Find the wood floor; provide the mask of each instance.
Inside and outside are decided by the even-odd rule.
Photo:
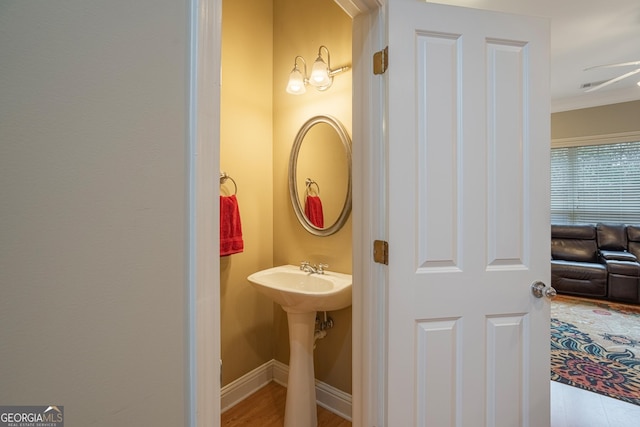
[[[640,426],[640,406],[634,405],[566,385],[551,381],[551,427],[635,427]],[[286,388],[272,382],[221,415],[221,425],[228,427],[240,426],[251,427],[283,427],[286,395]],[[324,408],[318,407],[318,427],[351,427],[352,423],[337,416]]]
[[[282,427],[284,422],[284,416],[286,396],[286,388],[274,382],[272,382],[267,385],[238,404],[223,413],[221,419],[221,426],[225,427],[238,426],[277,427]],[[323,408],[318,406],[318,427],[351,427],[352,423],[342,418]]]

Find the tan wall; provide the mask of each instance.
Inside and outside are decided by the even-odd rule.
[[[246,277],[252,273],[273,266],[273,231],[272,100],[272,2],[265,0],[223,0],[221,118],[220,167],[235,180],[238,190],[237,197],[241,215],[244,246],[244,252],[220,258],[221,280],[221,354],[223,362],[223,386],[273,358],[273,319],[274,303],[251,287]],[[234,191],[233,183],[229,181],[220,188],[222,194]]]
[[[130,2],[70,0],[41,2],[3,2],[0,6],[0,188],[0,404],[5,405],[64,405],[66,425],[103,427],[124,426],[187,426],[188,333],[187,292],[187,195],[189,1],[145,0]]]
[[[274,118],[274,265],[297,264],[304,260],[329,264],[331,270],[350,273],[352,268],[352,235],[351,216],[343,229],[334,235],[327,237],[319,237],[309,234],[297,221],[290,202],[288,187],[288,164],[290,151],[299,128],[311,117],[322,114],[334,116],[351,132],[352,97],[351,92],[351,71],[336,76],[332,87],[327,92],[320,92],[308,86],[306,94],[296,96],[286,93],[285,88],[296,54],[305,58],[309,72],[316,58],[319,46],[324,45],[330,50],[332,68],[351,63],[351,19],[331,0],[274,0],[274,74],[273,78]],[[329,331],[327,337],[317,342],[315,353],[316,378],[344,391],[351,393],[351,308],[329,313],[335,322],[335,327]],[[276,359],[288,364],[288,340],[286,315],[278,306],[275,312],[276,340]]]
[[[640,131],[640,101],[633,101],[622,103],[595,107],[555,113],[551,117],[551,138],[555,139],[579,137]]]

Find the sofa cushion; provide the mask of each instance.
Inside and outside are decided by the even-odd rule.
[[[640,259],[640,242],[629,242],[629,246],[628,249],[630,253],[636,256],[636,258]]]
[[[606,267],[602,264],[551,260],[551,270],[552,286],[560,293],[593,297],[606,297],[607,293],[607,272]]]
[[[636,262],[624,261],[619,261],[613,260],[608,262],[607,260],[606,265],[608,273],[634,277],[640,277],[640,264]]]
[[[596,240],[596,227],[590,224],[578,225],[564,225],[553,224],[551,227],[551,238],[569,239]]]
[[[552,239],[551,246],[551,254],[553,260],[564,260],[578,262],[597,262],[597,248],[595,240],[583,240],[561,239]]]
[[[563,260],[581,262],[597,262],[598,255],[596,239],[596,230],[594,225],[551,225],[551,257],[555,260]]]
[[[627,225],[628,247],[628,251],[633,254],[640,260],[640,225]]]
[[[627,232],[625,224],[612,224],[598,223],[596,227],[597,229],[597,237],[598,247],[600,250],[623,251],[627,249]]]
[[[561,274],[571,278],[583,280],[602,279],[606,279],[607,270],[605,264],[596,263],[576,262],[557,260],[553,260],[551,263],[552,274]]]
[[[637,262],[638,260],[636,256],[632,253],[625,251],[614,251],[600,250],[600,256],[605,260],[609,260],[628,261]]]
[[[640,242],[640,225],[628,225],[627,228],[627,236],[629,241],[638,242]]]

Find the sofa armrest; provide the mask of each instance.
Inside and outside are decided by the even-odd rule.
[[[631,253],[624,251],[615,251],[601,250],[599,253],[601,258],[606,261],[606,260],[627,261],[636,262],[638,261],[635,255]]]

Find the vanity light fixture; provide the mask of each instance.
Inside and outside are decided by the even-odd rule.
[[[310,84],[320,91],[324,91],[331,87],[335,75],[348,70],[351,66],[343,66],[333,70],[331,69],[329,49],[325,46],[321,45],[318,50],[318,56],[313,64],[311,74],[309,78],[307,76],[306,62],[302,56],[296,56],[294,60],[294,67],[289,76],[289,80],[287,86],[286,91],[291,94],[302,94],[306,92],[305,85]],[[298,59],[302,60],[304,67],[304,74],[298,67]],[[327,62],[324,61],[322,54],[323,48],[326,52]]]

